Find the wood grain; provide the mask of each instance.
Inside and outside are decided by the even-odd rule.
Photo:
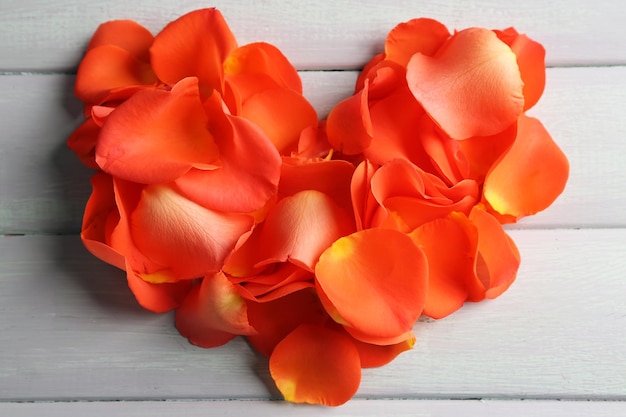
[[[526,417],[531,416],[554,417],[560,416],[575,417],[613,417],[626,415],[626,402],[554,401],[514,401],[472,400],[455,401],[437,400],[386,400],[370,401],[357,399],[335,409],[324,409],[288,404],[272,401],[172,401],[113,402],[29,403],[0,403],[0,413],[14,417],[66,417],[70,415],[78,416],[105,417],[120,415],[127,417],[165,417],[176,416],[195,417],[218,416],[237,416],[258,417],[271,415],[276,417],[287,416],[316,417],[321,414],[331,416],[344,416],[377,417],[381,416],[408,417]]]
[[[357,398],[440,399],[495,398],[626,400],[626,345],[624,341],[626,290],[626,258],[615,255],[626,253],[626,229],[512,230],[523,258],[517,281],[501,298],[487,302],[468,305],[448,318],[437,321],[420,321],[416,326],[417,346],[385,367],[365,370]],[[123,273],[96,260],[82,248],[77,236],[0,236],[0,347],[0,401],[32,400],[263,399],[279,397],[269,377],[266,360],[253,352],[241,338],[222,347],[208,350],[192,346],[175,331],[170,314],[156,315],[140,310],[127,288]]]
[[[0,17],[0,71],[74,71],[89,38],[100,23],[114,19],[134,19],[157,33],[165,24],[184,13],[200,7],[215,6],[221,10],[241,44],[256,41],[270,42],[281,48],[289,59],[300,69],[358,69],[375,53],[382,51],[385,35],[397,24],[415,17],[430,17],[440,20],[452,30],[475,26],[502,29],[511,25],[544,44],[548,51],[548,64],[553,66],[626,64],[626,8],[621,2],[610,0],[552,0],[528,0],[521,2],[502,2],[498,0],[472,0],[461,2],[440,0],[423,2],[396,0],[392,2],[346,0],[308,3],[295,0],[268,0],[261,5],[248,1],[215,0],[209,3],[199,0],[176,2],[165,0],[110,0],[106,2],[87,2],[80,0],[22,0],[18,2],[3,2]]]

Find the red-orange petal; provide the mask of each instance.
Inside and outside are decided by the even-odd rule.
[[[237,335],[247,335],[256,333],[254,329],[249,323],[246,303],[238,293],[235,287],[222,272],[213,275],[204,277],[201,284],[193,287],[176,312],[175,319],[175,324],[181,335],[189,339],[192,344],[208,348],[223,345]]]
[[[354,95],[342,101],[331,110],[327,118],[327,129],[328,141],[334,149],[348,155],[353,155],[361,153],[370,145],[373,135],[372,122],[370,116],[368,105],[368,84],[366,83],[364,88]]]
[[[120,218],[116,205],[112,178],[105,173],[99,172],[94,175],[91,180],[92,188],[92,192],[86,204],[83,219],[81,234],[81,238],[84,245],[93,255],[102,260],[121,269],[125,268],[126,262],[123,255],[119,251],[112,248],[110,244],[112,229],[116,225]]]
[[[253,95],[243,102],[239,115],[251,121],[261,128],[268,136],[281,155],[288,155],[292,152],[296,151],[301,132],[307,127],[317,125],[317,113],[311,104],[300,94],[295,91],[285,88],[273,88]]]
[[[443,45],[438,53],[432,57],[421,54],[413,55],[407,67],[407,80],[412,93],[437,124],[450,136],[455,139],[464,139],[474,136],[486,136],[495,134],[507,128],[517,120],[524,108],[523,85],[515,55],[507,45],[498,39],[494,32],[480,28],[471,28],[456,33]]]
[[[166,83],[173,85],[184,78],[192,76],[198,78],[202,95],[207,97],[211,95],[214,88],[223,94],[223,80],[224,72],[223,65],[229,55],[237,46],[236,40],[221,13],[216,8],[207,8],[193,11],[171,22],[156,36],[150,49],[152,65],[157,76]]]
[[[477,205],[470,214],[469,219],[478,230],[478,250],[475,268],[476,276],[484,284],[486,298],[495,298],[508,289],[515,279],[520,263],[520,254],[513,240],[506,234],[501,225],[495,218]],[[472,297],[471,301],[478,301],[481,297]]]
[[[280,177],[281,158],[273,144],[257,126],[243,118],[229,115],[220,115],[226,118],[223,122],[212,124],[212,132],[218,141],[221,167],[213,171],[193,169],[176,180],[176,185],[181,193],[197,203],[215,210],[230,212],[252,212],[260,209],[275,195]]]
[[[288,260],[312,271],[321,253],[325,250],[336,240],[354,231],[352,218],[329,197],[321,192],[313,190],[306,190],[281,200],[271,211],[265,221],[261,239],[262,244],[261,249],[263,263],[283,262]]]
[[[292,402],[318,404],[337,406],[347,402],[357,391],[360,383],[361,375],[361,369],[358,350],[348,336],[338,331],[315,325],[303,324],[294,330],[277,345],[271,355],[269,365],[271,374],[278,388],[286,400]]]
[[[77,128],[73,132],[67,140],[67,145],[79,158],[83,164],[92,169],[100,169],[95,160],[95,148],[100,130],[100,126],[95,122],[93,118],[89,117]]]
[[[520,34],[513,28],[509,28],[502,31],[495,31],[499,38],[509,45],[516,56],[520,71],[521,76],[524,83],[523,92],[525,101],[524,112],[535,105],[543,93],[545,86],[545,49],[541,44],[529,38],[525,34]]]
[[[476,228],[472,226],[466,216],[458,213],[452,213],[449,217],[434,220],[423,225],[413,231],[411,235],[414,241],[425,253],[428,260],[429,272],[428,294],[424,311],[425,315],[438,319],[447,316],[460,308],[470,295],[484,290],[480,282],[475,279],[474,270],[474,263],[478,240]]]
[[[394,61],[403,66],[406,67],[410,59],[414,54],[419,53],[429,56],[434,55],[442,45],[450,36],[448,29],[441,23],[433,19],[425,18],[417,18],[400,24],[390,31],[385,42],[385,58]]]
[[[254,221],[252,216],[234,213],[223,213],[208,209],[188,200],[170,187],[159,185],[144,187],[137,205],[131,214],[130,225],[133,242],[138,250],[151,261],[168,269],[178,279],[186,279],[195,278],[219,271],[223,266],[225,260],[231,253],[242,236],[251,230]]]
[[[75,93],[78,98],[87,103],[98,104],[104,101],[111,91],[116,89],[141,85],[156,85],[157,79],[151,68],[149,63],[140,60],[130,52],[115,45],[102,45],[88,51],[78,67],[75,84]]]
[[[198,93],[197,79],[189,78],[181,82],[169,92],[158,90],[149,90],[139,91],[115,109],[108,117],[102,128],[96,147],[96,161],[104,171],[122,179],[145,184],[171,182],[192,168],[205,169],[214,169],[219,166],[219,153],[213,137],[207,127],[207,117]]]
[[[127,51],[132,55],[141,60],[146,62],[150,61],[149,50],[154,38],[148,29],[136,22],[131,20],[113,20],[100,25],[94,33],[87,47],[87,51],[103,45],[115,45]]]
[[[321,255],[315,269],[318,291],[325,295],[321,299],[333,304],[327,308],[334,319],[357,332],[377,338],[394,338],[409,332],[422,311],[426,297],[428,274],[428,268],[425,255],[406,234],[394,230],[382,229],[367,229],[352,234],[338,240]]]
[[[132,267],[127,260],[126,271],[128,285],[139,304],[144,308],[155,313],[163,313],[179,307],[191,287],[191,281],[182,281],[171,283],[164,283],[156,284],[145,281]]]
[[[499,160],[494,163],[493,168],[487,175],[483,191],[485,199],[493,210],[499,214],[516,218],[534,214],[547,208],[563,191],[569,175],[569,164],[566,157],[539,120],[525,116],[521,116],[518,122],[517,136],[511,147]]]
[[[240,47],[232,51],[224,64],[225,74],[233,76],[255,74],[259,74],[267,76],[274,81],[276,87],[283,87],[292,90],[297,93],[302,94],[302,82],[295,68],[278,48],[270,44],[263,42],[255,42]]]
[[[252,346],[265,356],[270,356],[275,346],[297,327],[301,324],[305,323],[321,325],[329,319],[318,298],[314,288],[307,288],[268,302],[247,301],[249,321],[257,333],[246,336]]]
[[[415,344],[415,336],[411,333],[409,337],[397,343],[388,345],[382,345],[367,343],[354,339],[353,342],[358,349],[362,368],[368,368],[379,367],[387,364],[397,357],[401,353],[406,351],[412,349]]]

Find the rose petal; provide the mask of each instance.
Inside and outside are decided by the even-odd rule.
[[[112,45],[117,46],[127,51],[132,55],[145,62],[149,62],[150,58],[149,53],[149,49],[154,39],[149,30],[136,22],[131,20],[113,20],[100,25],[94,33],[87,47],[87,51],[103,45]]]
[[[196,286],[191,290],[177,310],[175,318],[176,326],[182,336],[188,338],[191,343],[206,348],[215,347],[225,344],[237,335],[245,335],[254,334],[255,330],[248,322],[247,309],[246,304],[237,291],[235,287],[222,272],[213,275],[204,277],[201,284]]]
[[[475,269],[477,278],[482,282],[486,291],[484,295],[488,298],[495,298],[504,292],[514,282],[520,263],[520,254],[514,242],[506,233],[499,222],[491,215],[477,205],[471,212],[469,218],[478,231],[478,251]],[[480,297],[471,297],[472,301],[479,301]]]
[[[424,314],[436,319],[445,317],[459,309],[471,294],[485,290],[481,283],[475,278],[474,267],[478,238],[478,232],[465,215],[458,213],[453,213],[445,218],[440,218],[424,224],[410,234],[415,243],[424,251],[428,260],[429,273],[428,294],[424,310]]]
[[[310,103],[300,94],[292,90],[284,88],[275,88],[257,93],[245,100],[242,104],[240,115],[261,127],[281,154],[288,155],[297,149],[298,140],[303,129],[310,126],[317,125],[317,113]]]
[[[354,345],[349,337],[338,331],[318,326],[307,324],[303,324],[292,332],[276,346],[270,357],[270,372],[278,388],[286,400],[291,402],[319,404],[334,406],[341,405],[350,399],[356,392],[360,383],[361,370],[358,350]]]
[[[524,112],[535,105],[543,93],[545,86],[545,80],[546,76],[545,69],[545,50],[542,45],[532,40],[523,34],[519,34],[514,28],[509,28],[502,31],[495,31],[499,38],[508,45],[509,45],[516,56],[520,71],[521,77],[524,83],[523,92],[525,101]]]
[[[564,189],[569,173],[569,164],[566,157],[540,122],[533,118],[521,116],[518,123],[517,137],[510,148],[499,160],[494,163],[493,168],[486,176],[484,188],[484,197],[492,208],[499,214],[511,216],[516,219],[523,216],[535,214],[551,205]]]
[[[213,169],[219,166],[219,153],[213,137],[207,128],[207,118],[198,94],[197,80],[190,78],[180,82],[171,92],[159,90],[149,90],[139,91],[113,111],[108,117],[101,131],[96,148],[96,161],[104,171],[122,179],[145,184],[169,182],[177,178],[192,168]]]
[[[373,135],[372,123],[370,117],[368,105],[368,84],[366,83],[364,88],[353,96],[342,101],[331,110],[327,118],[327,133],[329,142],[333,148],[344,154],[351,155],[360,153],[370,145]]]
[[[180,193],[192,200],[206,207],[225,212],[252,212],[260,209],[275,195],[280,175],[281,158],[275,147],[263,132],[256,126],[243,118],[220,114],[224,118],[223,122],[214,122],[210,128],[219,142],[221,168],[213,171],[191,170],[176,180],[176,185]]]
[[[407,80],[411,91],[427,112],[448,135],[455,139],[464,139],[474,136],[486,136],[495,134],[507,128],[517,120],[524,107],[523,84],[515,55],[507,45],[498,39],[494,32],[479,28],[471,28],[459,32],[452,36],[433,58],[419,53],[412,57],[407,67]]]
[[[116,45],[102,45],[88,51],[78,67],[75,85],[75,94],[83,102],[95,104],[102,103],[111,92],[116,89],[141,85],[149,86],[156,85],[157,79],[152,70],[149,63],[140,60],[130,52]]]
[[[269,357],[277,344],[301,324],[322,324],[329,319],[318,298],[314,289],[309,288],[266,302],[247,301],[249,322],[258,333],[246,336],[251,344],[262,354]]]
[[[190,289],[191,281],[182,281],[170,283],[164,283],[156,284],[145,281],[133,268],[127,260],[126,270],[127,280],[129,287],[139,304],[144,308],[155,313],[164,313],[176,308],[180,305]]]
[[[321,255],[315,269],[318,291],[324,295],[331,304],[331,317],[334,309],[349,329],[378,338],[394,338],[409,332],[422,311],[426,296],[428,269],[425,255],[405,234],[394,230],[380,229],[370,229],[360,231],[339,239]]]
[[[353,232],[353,222],[346,212],[336,205],[332,199],[325,194],[314,190],[306,190],[281,200],[271,211],[265,221],[261,239],[262,245],[260,249],[262,254],[263,264],[269,263],[290,261],[308,270],[312,271],[321,253],[339,238]]]
[[[99,167],[95,161],[95,148],[99,133],[100,133],[100,128],[93,118],[89,117],[77,128],[71,134],[67,141],[67,145],[79,158],[83,164],[92,169],[99,169]]]
[[[150,50],[152,65],[155,72],[162,81],[172,85],[187,77],[198,77],[201,94],[206,97],[210,96],[214,88],[223,93],[223,65],[229,55],[237,46],[236,41],[221,13],[215,7],[193,11],[169,23],[156,37]]]
[[[370,368],[383,366],[389,363],[402,352],[412,349],[415,344],[415,337],[412,333],[408,338],[397,343],[388,345],[380,345],[367,343],[354,339],[353,342],[358,349],[362,368]]]
[[[419,53],[429,56],[434,55],[441,46],[450,36],[448,29],[441,23],[433,19],[425,18],[417,18],[400,24],[390,31],[386,38],[385,47],[385,58],[394,61],[403,66],[406,67],[410,59],[414,54]]]
[[[154,262],[170,269],[173,275],[179,279],[195,278],[219,271],[222,267],[227,256],[232,252],[242,235],[252,229],[254,219],[248,215],[215,212],[188,200],[167,186],[147,186],[142,189],[140,199],[130,218],[130,224],[133,241],[139,251]]]

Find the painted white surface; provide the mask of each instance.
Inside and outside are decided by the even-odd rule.
[[[223,0],[187,0],[174,2],[167,0],[110,0],[103,2],[76,0],[11,0],[2,2],[0,17],[0,55],[3,59],[0,69],[15,71],[52,70],[66,70],[76,67],[83,49],[96,26],[104,20],[130,18],[143,24],[156,34],[169,20],[197,8],[215,6],[221,10],[241,44],[261,40],[278,45],[300,69],[319,69],[360,68],[373,53],[381,50],[385,34],[396,24],[414,17],[431,17],[442,21],[451,30],[474,26],[502,29],[511,25],[530,35],[547,46],[550,65],[626,64],[626,8],[623,2],[612,0],[528,0],[516,2],[503,2],[499,0],[433,1],[401,0],[386,1],[372,0],[330,0],[311,2],[296,0],[235,1]]]
[[[494,0],[444,1],[353,1],[302,2],[298,0],[237,1],[159,0],[88,2],[80,0],[0,0],[0,334],[0,416],[213,415],[296,415],[499,416],[626,416],[626,218],[626,117],[626,6],[615,0],[572,0],[505,2]],[[382,47],[384,36],[395,24],[420,15],[439,19],[450,28],[514,26],[546,46],[549,66],[546,92],[532,114],[541,119],[570,159],[572,171],[567,190],[548,211],[516,224],[511,232],[523,256],[517,282],[499,300],[468,306],[445,320],[416,324],[417,345],[388,366],[365,371],[357,398],[338,410],[295,406],[279,401],[268,374],[267,363],[239,339],[219,349],[205,350],[189,345],[173,328],[171,315],[153,315],[139,309],[125,285],[123,274],[86,254],[76,235],[88,189],[88,173],[65,147],[65,139],[79,121],[80,105],[72,96],[73,71],[93,30],[100,22],[115,18],[133,18],[155,31],[182,13],[212,4],[221,9],[241,44],[261,39],[278,45],[300,70],[357,69]],[[356,71],[302,71],[305,93],[323,117],[332,105],[352,91]],[[460,400],[470,398],[490,398],[486,401]]]

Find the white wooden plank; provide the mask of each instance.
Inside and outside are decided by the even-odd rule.
[[[4,126],[0,140],[0,233],[75,233],[79,230],[83,206],[89,192],[88,179],[91,172],[84,168],[65,146],[65,141],[81,117],[81,105],[72,95],[73,77],[68,75],[0,76],[0,125]],[[620,113],[626,106],[626,66],[600,68],[549,68],[545,95],[531,114],[541,119],[572,162],[570,180],[563,195],[545,212],[522,221],[517,227],[547,228],[552,227],[626,227],[626,167],[620,159],[626,152],[626,123]],[[352,93],[356,72],[314,72],[302,72],[305,94],[323,117],[335,103]]]
[[[406,352],[386,367],[365,370],[357,398],[366,399],[457,399],[476,398],[591,399],[626,400],[626,318],[623,308],[626,302],[626,229],[586,229],[578,230],[515,230],[511,232],[524,257],[517,281],[500,299],[468,305],[453,315],[437,322],[423,321],[416,325],[417,342],[414,351]],[[174,329],[170,315],[155,315],[139,310],[125,286],[123,274],[95,260],[82,249],[76,236],[0,236],[0,401],[20,400],[257,399],[279,398],[268,376],[266,360],[253,353],[240,338],[221,348],[205,350],[191,346]]]
[[[0,403],[0,413],[14,417],[70,417],[75,416],[106,417],[122,415],[126,417],[165,417],[176,416],[195,417],[218,416],[237,416],[258,417],[271,415],[278,417],[285,416],[316,417],[321,414],[334,417],[347,416],[374,417],[382,416],[411,417],[526,417],[531,416],[554,417],[614,417],[626,415],[626,402],[550,401],[483,401],[473,400],[461,401],[429,400],[353,400],[337,408],[325,408],[303,405],[296,405],[273,401],[176,401],[102,402]]]
[[[432,17],[440,20],[451,29],[472,26],[499,28],[514,26],[546,45],[549,65],[578,65],[623,64],[626,60],[626,8],[622,2],[610,0],[556,0],[548,2],[541,0],[527,0],[523,2],[502,2],[498,0],[472,0],[461,3],[451,0],[420,2],[397,0],[392,2],[343,0],[330,2],[304,2],[293,0],[272,0],[262,2],[217,0],[210,3],[221,10],[241,43],[267,41],[279,46],[300,69],[320,69],[359,68],[375,53],[380,51],[387,32],[395,25],[414,17]],[[76,67],[87,41],[99,23],[112,19],[135,19],[156,33],[168,22],[186,12],[209,5],[203,0],[188,0],[182,3],[165,0],[141,0],[137,1],[113,0],[103,3],[78,0],[24,0],[2,3],[0,17],[0,71],[68,71]]]

